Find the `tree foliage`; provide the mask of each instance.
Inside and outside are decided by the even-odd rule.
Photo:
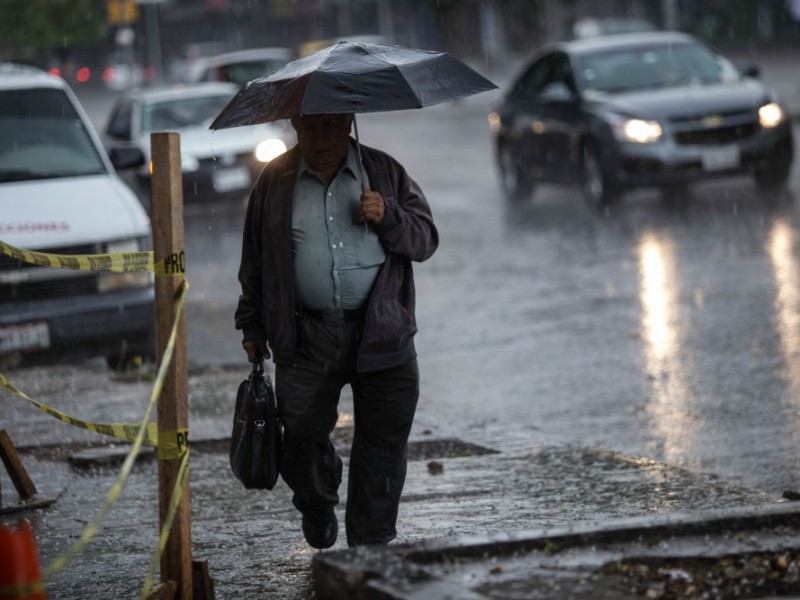
[[[22,55],[42,49],[51,49],[66,48],[77,45],[94,43],[102,39],[105,29],[105,3],[101,0],[0,0],[0,49],[11,55]]]

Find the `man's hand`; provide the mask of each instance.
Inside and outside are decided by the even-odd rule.
[[[359,212],[358,217],[361,222],[380,223],[383,219],[385,211],[385,204],[380,192],[369,190],[364,190],[361,196],[361,208]]]
[[[270,359],[270,351],[267,349],[266,340],[260,339],[262,340],[250,340],[242,343],[244,349],[247,354],[248,361],[255,364],[257,352],[264,359]]]

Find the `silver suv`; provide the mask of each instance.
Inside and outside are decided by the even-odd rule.
[[[140,202],[118,176],[87,116],[64,81],[37,69],[9,64],[0,64],[0,227],[0,240],[13,247],[57,254],[92,254],[150,250],[151,244],[150,222]],[[60,350],[74,353],[104,353],[112,365],[120,365],[136,355],[153,356],[153,279],[151,273],[116,273],[69,270],[31,265],[0,253],[0,357]]]

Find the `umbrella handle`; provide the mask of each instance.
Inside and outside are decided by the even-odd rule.
[[[362,192],[368,191],[369,189],[362,157],[357,124],[356,116],[354,113],[353,118],[353,123],[356,141],[356,145],[362,180]],[[365,233],[368,232],[368,226],[366,222],[364,222]]]
[[[354,113],[353,118],[353,123],[356,142],[357,151],[361,174],[362,180],[362,191],[369,191],[369,188],[362,159],[356,115]]]

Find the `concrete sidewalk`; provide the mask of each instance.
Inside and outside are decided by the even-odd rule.
[[[281,480],[272,492],[246,491],[232,476],[228,465],[227,440],[194,440],[192,450],[193,557],[207,561],[218,599],[403,598],[580,598],[579,590],[609,588],[609,598],[626,598],[614,577],[599,578],[598,569],[643,556],[674,556],[678,545],[673,539],[694,536],[680,547],[706,557],[716,552],[780,550],[783,554],[800,547],[796,526],[800,520],[800,506],[759,492],[731,485],[712,476],[694,473],[644,459],[579,447],[544,447],[526,454],[482,453],[458,440],[413,439],[408,478],[401,505],[396,546],[348,550],[342,536],[331,550],[315,553],[303,540],[298,513],[291,507],[290,492]],[[79,600],[90,598],[133,597],[140,592],[157,540],[157,468],[151,452],[137,465],[121,497],[87,548],[65,569],[47,581],[48,598]],[[70,546],[99,511],[118,473],[115,466],[73,467],[76,446],[53,445],[22,449],[22,458],[41,495],[58,499],[52,507],[28,513],[37,533],[43,565],[49,565]],[[345,425],[336,432],[340,450],[346,459],[349,430]],[[346,495],[337,510],[341,523]]]
[[[361,548],[350,551],[319,554],[313,559],[313,578],[319,599],[385,599],[440,598],[477,599],[502,598],[551,599],[704,598],[799,596],[798,563],[800,556],[800,507],[785,504],[775,506],[609,521],[602,523],[577,523],[571,526],[467,539],[439,540],[389,548]]]
[[[539,447],[532,438],[528,451],[507,449],[500,439],[494,448],[479,447],[458,439],[437,439],[423,427],[431,417],[422,405],[417,419],[422,426],[411,440],[408,480],[401,503],[397,543],[385,549],[347,550],[343,532],[333,549],[316,554],[304,541],[288,489],[281,480],[272,492],[246,491],[230,473],[225,435],[230,429],[228,406],[243,370],[206,369],[190,375],[192,450],[192,549],[195,560],[207,560],[218,599],[399,598],[573,598],[581,596],[551,591],[554,585],[565,591],[593,579],[598,566],[618,564],[619,557],[639,556],[643,547],[669,554],[675,545],[663,541],[689,523],[704,553],[732,548],[732,538],[719,526],[744,511],[759,516],[740,550],[779,549],[785,554],[796,547],[797,504],[722,481],[713,475],[693,472],[640,458],[579,446]],[[101,510],[119,471],[116,465],[79,465],[74,459],[81,449],[108,440],[56,421],[24,402],[8,404],[3,425],[11,434],[40,496],[57,499],[51,507],[26,513],[35,526],[45,567],[68,549]],[[156,545],[158,521],[157,465],[150,451],[138,462],[121,495],[89,546],[64,569],[47,580],[48,599],[131,598],[140,592]],[[4,374],[43,401],[74,415],[127,415],[106,402],[110,382],[104,368],[99,365],[72,379],[67,367],[58,367],[62,387],[37,387],[37,373],[18,369]],[[346,464],[351,430],[346,399],[335,440]],[[128,382],[126,396],[146,398],[149,382]],[[5,473],[0,473],[6,506],[14,502]],[[346,486],[342,486],[338,515],[342,523]],[[616,580],[609,575],[608,588],[620,592]],[[207,403],[210,416],[197,417]],[[141,411],[132,401],[131,414]],[[596,553],[600,544],[614,544]],[[116,445],[123,456],[127,445]]]

